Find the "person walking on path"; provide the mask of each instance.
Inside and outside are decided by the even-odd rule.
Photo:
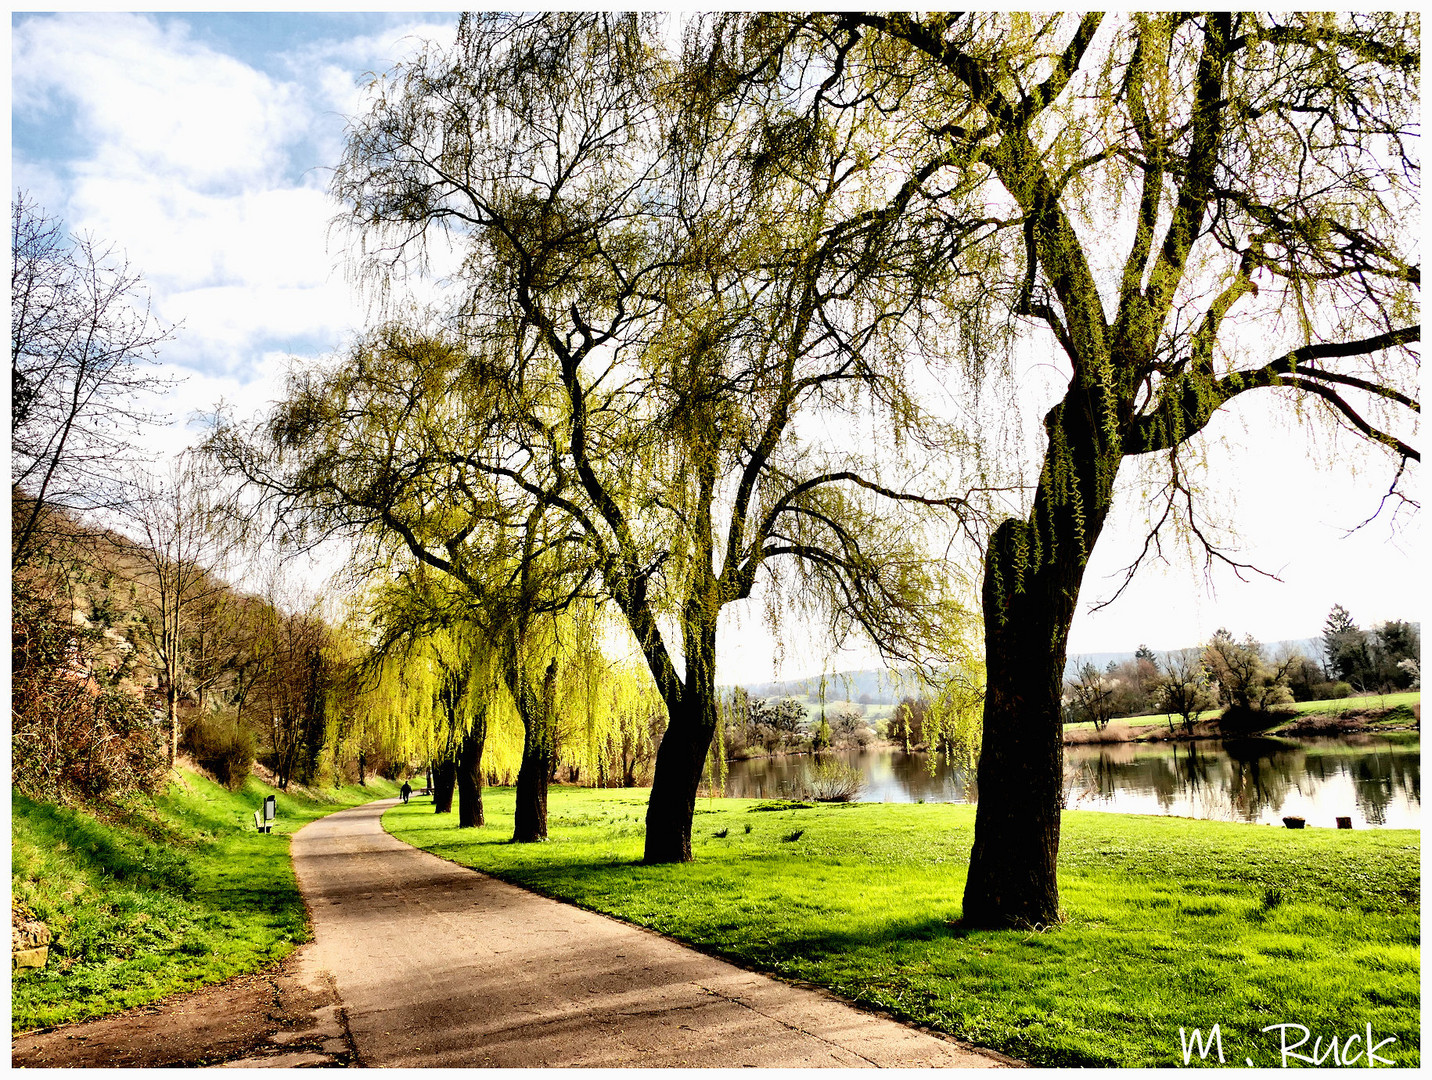
[[[408,803],[412,790],[410,783],[405,780],[400,791],[402,801],[405,805]]]

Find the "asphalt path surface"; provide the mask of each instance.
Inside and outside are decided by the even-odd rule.
[[[384,833],[380,820],[391,799],[330,815],[299,830],[291,844],[299,884],[312,912],[315,938],[305,957],[335,987],[356,1062],[363,1066],[598,1067],[664,1066],[687,1067],[988,1067],[1015,1063],[857,1008],[825,993],[794,987],[696,952],[649,931],[551,900],[417,850]]]

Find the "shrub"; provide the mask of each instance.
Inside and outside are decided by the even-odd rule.
[[[212,716],[200,716],[190,726],[185,737],[185,744],[192,758],[230,791],[238,790],[250,774],[256,753],[256,744],[253,734],[238,723],[236,717]]]
[[[811,771],[805,785],[808,799],[830,802],[848,802],[856,798],[863,786],[863,779],[859,770],[838,761],[819,761]]]
[[[12,722],[12,782],[23,794],[55,803],[107,799],[154,790],[164,773],[167,761],[163,736],[144,702],[117,687],[113,678],[95,659],[99,633],[74,626],[54,599],[54,591],[18,577],[13,581],[11,718]]]

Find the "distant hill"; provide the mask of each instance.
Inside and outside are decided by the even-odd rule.
[[[102,637],[91,657],[119,676],[119,685],[146,698],[152,704],[158,704],[159,662],[149,637],[142,628],[147,606],[158,591],[158,580],[139,543],[121,533],[82,522],[61,510],[52,510],[47,525],[58,571],[53,587],[58,601],[69,610],[69,619],[74,625],[99,631]],[[228,607],[227,622],[236,624],[255,611],[269,606],[267,601],[236,589],[208,570],[204,571],[205,584],[195,591],[210,593],[216,603],[221,596]],[[232,686],[238,672],[226,666],[207,679],[206,693],[224,692]],[[193,704],[186,693],[180,709],[188,710]]]
[[[916,682],[911,672],[880,669],[866,669],[855,671],[833,673],[825,676],[827,701],[847,700],[869,704],[896,704],[902,697],[915,692]],[[778,699],[790,697],[816,699],[820,694],[821,675],[801,679],[745,684],[743,688],[755,697]]]
[[[1072,654],[1067,658],[1065,676],[1071,676],[1086,663],[1091,663],[1102,672],[1111,662],[1117,665],[1133,659],[1136,652],[1107,652]],[[1264,643],[1265,656],[1271,659],[1281,654],[1284,649],[1297,649],[1316,663],[1321,661],[1322,640],[1318,638],[1290,639]],[[1166,651],[1154,649],[1155,655],[1162,658]],[[1201,644],[1186,647],[1191,648],[1201,648]]]

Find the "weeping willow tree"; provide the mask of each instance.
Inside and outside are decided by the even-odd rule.
[[[689,861],[695,796],[718,724],[715,639],[722,611],[763,589],[799,596],[837,640],[859,630],[889,658],[924,663],[961,591],[952,569],[928,554],[930,519],[969,506],[946,493],[936,467],[959,438],[919,409],[904,366],[926,327],[923,299],[977,228],[937,211],[939,200],[919,183],[890,186],[887,178],[904,166],[902,119],[833,109],[813,116],[798,109],[801,86],[734,80],[730,42],[694,32],[678,54],[649,19],[595,14],[464,16],[452,48],[430,47],[372,87],[367,112],[353,122],[333,186],[362,245],[357,263],[386,289],[455,252],[462,262],[450,281],[454,339],[490,396],[491,411],[463,427],[469,448],[485,440],[513,448],[501,461],[472,449],[464,459],[565,522],[560,541],[629,626],[669,718],[656,758],[644,849],[647,862]]]
[[[926,166],[902,174],[911,182],[961,189],[965,213],[989,225],[955,260],[979,271],[977,292],[962,290],[956,274],[949,300],[962,364],[950,377],[972,395],[997,384],[1012,355],[1038,356],[1062,377],[1052,405],[1043,402],[1041,459],[1022,503],[999,514],[986,547],[982,592],[987,666],[976,834],[964,900],[964,920],[975,926],[1051,924],[1060,918],[1056,875],[1062,783],[1060,692],[1068,635],[1088,563],[1108,520],[1122,465],[1131,458],[1152,462],[1151,529],[1125,584],[1145,557],[1158,557],[1163,529],[1178,526],[1208,558],[1242,566],[1210,540],[1198,520],[1190,471],[1200,436],[1220,408],[1253,397],[1276,403],[1300,426],[1320,421],[1386,451],[1393,477],[1383,505],[1408,506],[1407,465],[1417,461],[1419,303],[1418,206],[1419,17],[1414,13],[1264,15],[1225,13],[732,16],[724,24],[748,49],[739,80],[775,80],[818,69],[808,110],[868,111],[920,121]]]
[[[388,625],[398,636],[468,623],[486,644],[468,655],[468,664],[492,665],[523,727],[524,744],[517,782],[516,840],[541,840],[546,836],[546,789],[553,762],[558,694],[566,664],[587,662],[594,647],[588,634],[598,597],[591,587],[597,571],[560,498],[532,498],[517,469],[525,451],[501,430],[502,399],[511,388],[494,383],[468,353],[433,335],[391,324],[372,332],[330,364],[291,373],[284,399],[270,415],[244,425],[220,416],[206,448],[229,473],[238,477],[272,513],[283,538],[299,546],[337,535],[353,540],[353,571],[360,577],[399,576]],[[466,674],[458,663],[450,685],[438,680],[435,701],[465,699]],[[439,653],[431,654],[429,670],[440,671]]]
[[[484,826],[483,768],[493,769],[495,762],[483,759],[490,737],[523,730],[499,668],[499,655],[477,619],[464,609],[460,595],[416,569],[379,588],[367,616],[376,629],[376,641],[360,678],[366,678],[371,709],[366,718],[378,730],[400,728],[407,736],[405,747],[433,765],[435,813],[450,813],[456,790],[459,828]],[[509,755],[498,754],[498,766],[506,766]],[[501,744],[509,752],[514,742],[508,737]]]

